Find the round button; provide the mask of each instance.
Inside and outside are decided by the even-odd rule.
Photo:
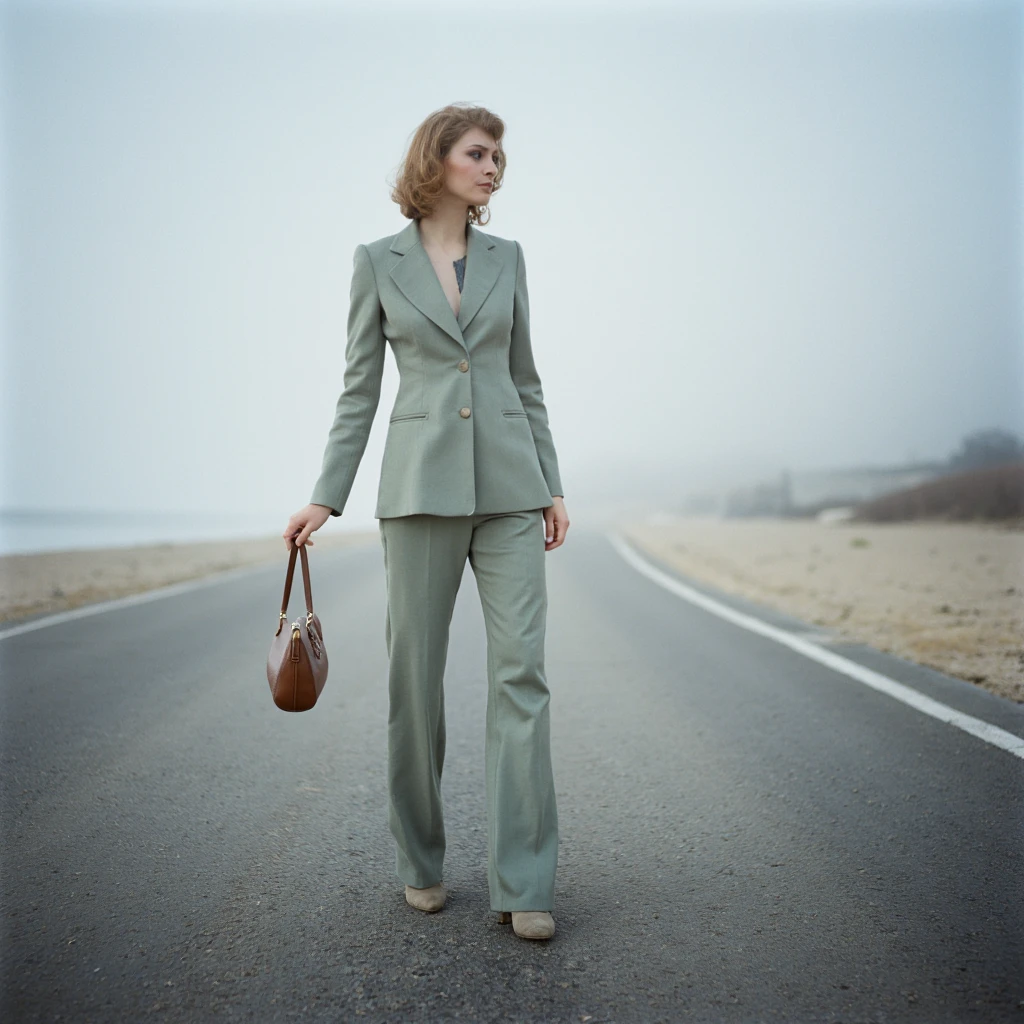
[[[460,414],[463,418],[467,418],[471,415],[471,411],[469,407],[464,407],[460,409]]]
[[[463,372],[467,372],[469,368],[468,361],[462,360],[458,365],[458,369]]]

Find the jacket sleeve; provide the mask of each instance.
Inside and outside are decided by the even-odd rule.
[[[520,243],[516,240],[517,260],[510,352],[510,371],[531,427],[543,475],[552,496],[563,496],[557,458],[549,426],[547,413],[543,398],[542,385],[534,360],[530,333],[529,304],[524,256]]]
[[[347,330],[346,361],[343,390],[337,401],[334,420],[329,432],[320,474],[309,502],[330,507],[332,516],[341,516],[365,448],[379,401],[386,345],[381,323],[379,296],[371,260],[365,245],[359,244],[354,252]]]

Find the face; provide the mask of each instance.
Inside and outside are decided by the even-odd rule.
[[[497,173],[499,156],[495,141],[489,133],[474,127],[466,132],[455,144],[445,159],[446,175],[446,187],[451,194],[468,205],[484,206],[488,203],[491,192],[490,185]]]

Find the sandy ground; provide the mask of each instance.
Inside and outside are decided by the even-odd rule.
[[[684,518],[664,523],[619,524],[621,533],[686,576],[785,612],[837,634],[968,681],[1016,702],[1024,702],[1024,534],[1018,522],[1011,527],[954,523],[838,524],[771,519],[727,520]]]
[[[984,525],[933,523],[861,525],[775,520],[724,520],[689,518],[665,523],[619,523],[620,531],[686,576],[783,611],[857,641],[969,681],[1000,695],[1024,704],[1024,530]],[[288,552],[281,537],[0,556],[0,623],[131,594],[244,565],[278,562],[284,580]],[[318,551],[379,540],[376,531],[353,533],[318,533],[310,555],[313,567]]]
[[[242,566],[276,562],[280,565],[283,590],[289,554],[282,536],[264,538],[64,551],[0,556],[0,623],[128,595]],[[377,531],[325,533],[321,530],[316,533],[308,553],[312,583],[316,594],[316,557],[319,552],[369,541],[380,544]],[[297,560],[293,584],[293,594],[302,592],[301,564]]]

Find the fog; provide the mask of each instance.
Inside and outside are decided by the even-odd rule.
[[[414,128],[432,110],[456,100],[482,103],[506,121],[507,174],[483,231],[521,241],[527,265],[533,340],[570,517],[703,507],[731,489],[800,474],[907,466],[947,457],[967,433],[988,427],[1024,432],[1021,234],[1022,16],[1014,2],[894,3],[533,4],[71,3],[7,3],[2,63],[3,507],[9,509],[217,512],[284,522],[310,499],[341,384],[353,249],[406,225],[388,190]],[[372,526],[377,480],[397,371],[389,351],[378,415],[340,528]]]

